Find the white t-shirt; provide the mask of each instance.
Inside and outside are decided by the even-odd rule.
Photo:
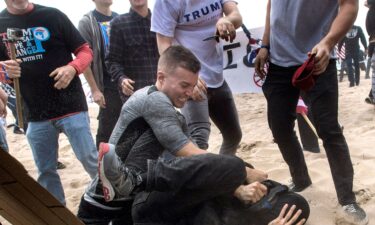
[[[208,87],[215,88],[219,87],[224,83],[223,72],[223,59],[222,50],[219,44],[215,40],[203,41],[206,38],[215,35],[217,22],[223,15],[223,5],[227,2],[234,2],[231,0],[156,0],[151,21],[151,31],[155,32],[168,37],[172,37],[174,40],[173,44],[178,44],[190,49],[201,62],[201,69],[199,73],[201,78],[205,81]]]

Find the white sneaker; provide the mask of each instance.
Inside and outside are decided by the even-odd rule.
[[[339,221],[343,220],[344,223],[344,221],[347,223],[355,225],[367,225],[369,222],[369,220],[367,216],[365,211],[356,203],[352,203],[354,204],[350,204],[342,206],[342,210],[340,214],[342,214],[340,219],[338,219]]]
[[[105,169],[105,167],[108,162],[106,163],[105,157],[107,153],[112,154],[114,153],[114,146],[107,143],[106,143],[101,142],[99,146],[98,165],[98,171],[99,179],[101,180],[102,184],[103,192],[105,200],[106,201],[111,201],[113,200],[115,196],[115,192],[113,187],[111,183],[106,176]]]

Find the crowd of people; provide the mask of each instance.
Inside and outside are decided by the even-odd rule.
[[[294,123],[297,117],[295,110],[300,94],[309,105],[310,114],[327,155],[343,219],[351,224],[366,225],[369,220],[365,212],[357,202],[353,190],[353,168],[348,146],[338,121],[338,87],[335,46],[344,42],[348,53],[352,41],[357,48],[359,36],[367,52],[367,44],[361,29],[353,25],[358,12],[358,0],[325,1],[321,0],[282,1],[268,0],[262,44],[255,61],[256,73],[266,78],[262,89],[267,102],[268,125],[293,178],[288,187],[268,179],[268,175],[235,155],[242,136],[240,122],[232,93],[223,76],[223,55],[218,43],[220,39],[232,42],[236,37],[236,29],[242,25],[242,17],[234,0],[156,0],[153,10],[149,10],[147,0],[129,0],[131,7],[129,13],[119,15],[111,10],[112,0],[93,0],[95,8],[81,18],[77,29],[63,12],[53,8],[31,3],[27,0],[5,0],[6,8],[0,14],[0,53],[1,75],[10,85],[15,78],[19,81],[27,126],[26,134],[38,172],[38,182],[62,203],[66,205],[63,187],[57,171],[59,133],[65,133],[77,158],[92,179],[81,199],[77,216],[86,224],[94,225],[119,224],[168,224],[191,225],[195,224],[280,225],[304,224],[309,216],[309,205],[305,198],[298,194],[312,184],[299,140],[294,132]],[[90,87],[94,100],[100,107],[98,118],[99,123],[95,141],[90,131],[88,109],[79,74],[83,73]],[[219,155],[207,152],[211,126],[211,120],[223,135]],[[350,85],[359,85],[359,71],[355,55],[348,55]],[[0,116],[6,116],[7,94],[0,88]],[[8,151],[4,130],[0,129],[0,147]],[[10,41],[13,31],[22,36],[20,40]],[[297,76],[307,76],[301,83],[294,82]],[[320,151],[316,139],[312,145],[315,152]],[[374,37],[368,24],[371,47]],[[16,58],[11,57],[11,47],[15,48]],[[372,1],[367,0],[370,15]],[[352,61],[355,66],[355,74],[352,69]]]

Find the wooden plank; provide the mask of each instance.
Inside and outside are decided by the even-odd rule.
[[[24,225],[20,222],[18,222],[20,221],[16,219],[18,218],[12,216],[9,214],[4,210],[0,210],[0,215],[10,223],[13,225]]]
[[[31,192],[34,196],[42,201],[46,206],[51,207],[63,207],[61,203],[45,189],[40,185],[31,177],[27,173],[23,166],[13,157],[8,153],[4,151],[0,151],[0,162],[2,162],[0,166],[3,170],[9,174],[21,184]]]
[[[65,225],[65,223],[57,216],[52,212],[37,198],[33,195],[31,193],[18,183],[12,183],[14,184],[3,185],[4,188],[15,198],[19,200],[26,207],[41,218],[44,221],[48,224],[59,225]]]
[[[71,225],[84,225],[84,223],[80,221],[77,217],[65,208],[50,208],[53,212],[61,218],[66,224]]]
[[[16,182],[16,178],[15,180],[9,173],[4,170],[5,169],[0,168],[0,184],[15,182]]]
[[[6,212],[12,216],[17,218],[20,222],[21,224],[28,225],[48,225],[43,221],[31,211],[20,202],[7,192],[7,190],[2,187],[0,187],[0,205]]]
[[[57,225],[84,225],[81,221],[47,191],[28,175],[24,167],[13,157],[8,153],[0,150],[0,172],[4,172],[5,175],[1,177],[7,182],[0,184],[0,210],[0,214],[8,219],[13,221],[15,225],[44,225],[48,224]],[[45,222],[46,219],[49,222]]]

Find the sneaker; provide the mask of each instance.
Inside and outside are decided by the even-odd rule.
[[[340,220],[344,220],[347,223],[358,225],[367,225],[369,221],[368,216],[367,218],[366,212],[356,203],[352,203],[354,204],[350,204],[342,206],[342,210],[341,215],[342,213],[342,218],[340,218]]]
[[[370,104],[375,105],[375,99],[371,97],[366,97],[365,100],[366,103]]]
[[[111,183],[108,179],[105,172],[105,166],[106,166],[108,162],[105,158],[108,158],[111,153],[109,152],[114,152],[114,146],[107,143],[106,143],[101,142],[99,146],[98,165],[98,172],[99,178],[102,183],[102,187],[105,200],[107,201],[111,201],[113,200],[115,196],[115,192],[113,187]]]
[[[289,190],[293,192],[301,192],[307,188],[307,187],[311,186],[312,182],[310,181],[303,185],[297,185],[292,181],[290,181],[290,183],[288,185]]]
[[[57,170],[65,169],[66,167],[66,165],[59,161],[57,163]]]
[[[24,134],[24,131],[22,129],[15,125],[13,131],[14,134]]]
[[[130,199],[134,189],[141,180],[134,171],[128,168],[122,163],[115,150],[115,145],[110,144],[106,143],[100,143],[99,147],[98,164],[98,175],[102,185],[104,199],[107,201],[118,200],[123,200]]]

